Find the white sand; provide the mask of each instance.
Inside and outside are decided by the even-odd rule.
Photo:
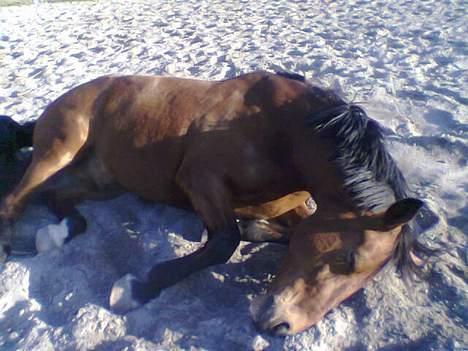
[[[465,235],[468,231],[467,193],[468,126],[466,8],[460,0],[401,1],[349,0],[337,1],[232,1],[127,1],[123,0],[0,8],[0,112],[21,121],[36,119],[47,104],[71,87],[104,74],[163,74],[218,79],[257,69],[284,70],[301,73],[340,89],[348,98],[366,102],[365,109],[393,132],[391,150],[418,195],[425,199],[441,220],[424,234],[423,239],[448,251],[437,260],[429,284],[415,285],[408,291],[392,272],[380,274],[374,282],[325,317],[316,327],[285,340],[256,333],[248,312],[249,301],[267,285],[284,250],[279,246],[243,244],[228,264],[199,273],[162,293],[160,297],[124,317],[108,312],[107,301],[111,284],[125,273],[144,274],[153,263],[189,253],[197,247],[201,225],[191,214],[157,205],[147,205],[130,195],[102,203],[85,202],[80,209],[89,221],[89,232],[63,248],[31,258],[14,260],[5,265],[0,276],[0,350],[150,350],[165,349],[222,350],[275,349],[298,350],[460,350],[468,348],[466,267],[468,259]],[[21,242],[33,244],[35,231],[54,219],[45,209],[32,207],[16,227]]]

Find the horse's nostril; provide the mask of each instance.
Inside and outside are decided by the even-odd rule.
[[[290,327],[289,323],[285,322],[283,322],[278,324],[272,328],[272,332],[276,335],[283,336],[287,335],[289,333]]]

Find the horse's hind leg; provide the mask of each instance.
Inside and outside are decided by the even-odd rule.
[[[46,120],[36,125],[34,140],[34,148],[32,161],[18,185],[5,197],[0,205],[0,262],[5,260],[11,251],[12,229],[12,224],[22,212],[26,202],[31,193],[37,190],[53,175],[65,167],[75,158],[85,141],[86,133],[80,133],[80,129],[79,121],[74,122],[73,118],[57,119],[55,118],[50,121]]]
[[[63,242],[67,242],[81,233],[85,232],[87,225],[85,218],[82,216],[75,206],[84,200],[105,200],[117,196],[123,192],[114,181],[113,178],[103,165],[90,152],[79,161],[69,166],[50,179],[51,186],[48,185],[44,193],[45,199],[50,210],[58,217],[59,221],[66,219],[67,232]],[[42,243],[41,238],[37,238],[38,251],[44,251],[50,248],[48,242]]]
[[[11,251],[12,229],[12,224],[22,212],[26,201],[30,194],[44,183],[48,178],[62,167],[68,162],[60,162],[60,159],[52,158],[41,159],[34,160],[28,168],[25,174],[20,182],[9,195],[7,195],[0,206],[0,262],[4,261]]]

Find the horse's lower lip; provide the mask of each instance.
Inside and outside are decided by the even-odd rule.
[[[254,321],[255,327],[258,331],[263,333],[266,332],[273,333],[274,335],[273,331],[276,326],[281,326],[282,322],[276,319],[261,319],[263,320],[258,320]]]
[[[257,331],[263,333],[267,333],[273,336],[284,336],[290,333],[290,323],[279,316],[275,315],[275,311],[273,307],[273,299],[269,297],[262,305],[258,311],[259,312],[254,318],[254,324]]]

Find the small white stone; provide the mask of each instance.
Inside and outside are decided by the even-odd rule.
[[[223,275],[216,272],[211,272],[211,275],[217,280],[221,282],[224,282],[225,281],[225,277]]]
[[[16,331],[14,331],[9,334],[9,338],[10,340],[14,340],[18,339],[19,335]]]
[[[259,335],[258,335],[253,339],[252,344],[252,349],[255,351],[262,351],[269,347],[270,345],[268,341],[261,336]]]

